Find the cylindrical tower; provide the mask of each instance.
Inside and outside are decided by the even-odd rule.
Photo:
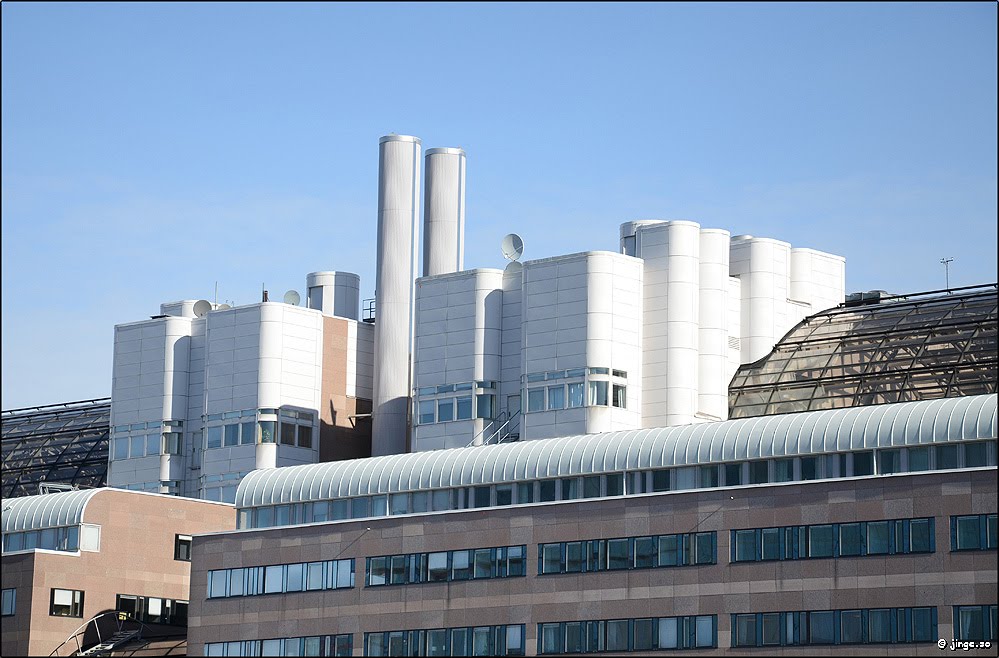
[[[341,317],[358,320],[360,277],[356,274],[347,272],[327,271],[309,273],[307,277],[307,307],[314,309],[321,310],[324,315]]]
[[[740,277],[742,294],[741,307],[741,363],[750,363],[767,355],[789,327],[787,317],[787,300],[789,295],[790,269],[790,244],[778,240],[748,236],[736,236],[731,239],[730,260],[730,274]]]
[[[636,244],[636,235],[640,227],[666,223],[666,220],[634,220],[625,222],[620,225],[620,253],[631,256],[638,256],[638,252]]]
[[[687,424],[693,422],[698,406],[698,343],[699,275],[700,227],[696,222],[682,221],[669,221],[666,230],[666,240],[668,281],[666,287],[666,426]]]
[[[433,148],[427,150],[425,156],[425,172],[423,276],[428,276],[461,271],[463,267],[465,210],[465,181],[466,159],[465,152],[459,148]]]
[[[374,346],[372,456],[404,453],[407,448],[411,386],[411,364],[413,329],[413,300],[417,258],[420,187],[420,165],[421,143],[417,137],[401,135],[388,135],[379,140],[378,208]]]
[[[727,390],[729,314],[729,232],[721,229],[702,229],[700,233],[698,335],[698,409],[702,414],[721,420],[727,419]]]

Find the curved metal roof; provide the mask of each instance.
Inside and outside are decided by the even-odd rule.
[[[2,508],[2,532],[6,533],[73,525],[77,525],[83,522],[83,515],[88,502],[97,494],[108,489],[91,489],[5,499]]]
[[[305,501],[487,484],[640,469],[685,466],[719,462],[851,451],[866,449],[996,438],[996,394],[770,416],[676,427],[622,431],[489,446],[441,450],[253,471],[241,480],[234,501],[238,508]]]

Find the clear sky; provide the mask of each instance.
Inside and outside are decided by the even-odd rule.
[[[467,152],[466,267],[503,267],[499,240],[510,231],[524,236],[526,260],[586,250],[617,250],[619,223],[638,218],[691,219],[708,226],[773,238],[846,256],[848,290],[924,291],[944,287],[943,257],[951,257],[952,287],[997,280],[997,4],[960,4],[382,4],[4,4],[2,9],[2,409],[110,396],[113,325],[158,314],[160,302],[213,297],[238,304],[259,302],[262,283],[278,300],[288,288],[304,293],[306,273],[331,268],[360,274],[362,299],[374,296],[378,137],[391,132],[421,136],[424,148],[461,145]]]

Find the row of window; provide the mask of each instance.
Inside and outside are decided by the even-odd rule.
[[[208,426],[205,433],[205,449],[210,449],[260,443],[275,443],[279,436],[281,444],[311,449],[313,445],[313,426],[311,422],[300,421],[298,422],[282,419],[280,423],[271,420],[251,421]],[[279,426],[279,435],[275,434]]]
[[[935,607],[918,607],[797,612],[779,612],[732,615],[732,647],[739,647],[850,644],[874,644],[931,642],[937,639],[937,611]]]
[[[161,420],[147,422],[119,425],[113,427],[112,431],[115,435],[124,433],[137,432],[152,429],[159,431],[171,431],[182,428],[184,424],[183,420]]]
[[[717,615],[701,615],[696,616],[557,622],[538,624],[538,654],[573,654],[603,652],[619,652],[706,648],[717,647]]]
[[[227,472],[223,474],[207,475],[202,477],[201,486],[201,499],[205,500],[218,501],[230,503],[234,502],[237,489],[240,480],[247,475],[250,471],[244,471],[242,472]]]
[[[251,640],[215,643],[207,643],[204,648],[206,656],[339,656],[351,656],[353,652],[353,639],[351,634],[258,640]]]
[[[531,383],[583,377],[587,375],[610,375],[616,378],[627,379],[627,372],[622,370],[612,369],[604,367],[590,367],[588,368],[579,368],[541,372],[528,373],[523,376],[521,380]]]
[[[495,394],[469,394],[443,398],[429,399],[422,399],[417,402],[416,416],[418,424],[422,425],[454,421],[469,420],[476,418],[490,419],[494,417],[495,403]]]
[[[8,533],[2,535],[2,553],[8,553],[38,549],[72,552],[80,550],[92,552],[97,552],[100,548],[100,526],[92,524],[82,524],[82,525],[48,528],[37,530]]]
[[[626,472],[450,489],[430,490],[243,509],[239,510],[239,528],[259,528],[299,523],[309,523],[415,513],[487,507],[707,488],[848,477],[921,470],[995,465],[995,446],[994,441],[929,447],[870,451]]]
[[[551,386],[535,386],[526,389],[527,401],[527,413],[574,408],[588,406],[610,406],[627,409],[627,385],[603,381],[583,381]]]
[[[505,625],[430,629],[364,633],[364,656],[525,656],[525,626],[521,624]]]
[[[166,624],[180,626],[187,626],[188,612],[188,601],[133,595],[117,594],[116,599],[116,611],[127,614],[131,618],[144,623]]]
[[[731,644],[732,648],[782,646],[887,644],[934,642],[937,638],[937,609],[933,607],[896,608],[731,614]],[[717,615],[538,623],[538,655],[626,652],[717,647]],[[485,656],[524,655],[524,625],[507,625],[364,633],[364,656]],[[334,636],[210,643],[204,647],[207,656],[349,656],[352,652],[352,634]],[[996,605],[953,606],[954,634],[957,641],[993,641],[997,636]]]
[[[161,454],[180,454],[182,446],[182,433],[178,432],[153,433],[152,434],[115,437],[112,442],[112,459],[120,460],[150,456],[157,456]]]
[[[425,387],[419,387],[415,389],[416,394],[421,397],[439,394],[447,394],[455,392],[468,391],[472,391],[478,389],[494,389],[496,386],[496,382],[487,380],[483,381],[480,381],[456,383]]]
[[[538,574],[554,574],[681,566],[705,564],[715,564],[717,560],[717,543],[716,532],[708,532],[622,538],[539,544]]]
[[[730,562],[781,560],[935,552],[934,518],[883,520],[849,523],[731,530]]]
[[[997,549],[997,514],[981,514],[983,515],[957,516],[951,516],[951,551]]]
[[[625,494],[626,485],[629,492],[669,491],[669,470],[655,470],[536,481],[485,486],[410,492],[240,509],[239,514],[239,528],[257,528],[416,513],[465,509],[621,495]]]
[[[265,594],[350,588],[354,587],[354,559],[337,560],[253,567],[212,570],[208,572],[208,598],[216,598],[250,596]]]
[[[526,545],[515,546],[396,555],[367,558],[366,586],[395,585],[526,576]]]

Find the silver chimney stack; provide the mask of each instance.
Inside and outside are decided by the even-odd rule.
[[[427,150],[425,156],[424,239],[423,262],[423,276],[427,276],[461,271],[463,266],[465,211],[465,179],[466,159],[465,152],[459,148],[433,148]]]
[[[372,442],[372,456],[405,453],[407,449],[411,400],[414,284],[418,257],[421,141],[414,136],[388,135],[379,140],[378,218],[375,305]]]

